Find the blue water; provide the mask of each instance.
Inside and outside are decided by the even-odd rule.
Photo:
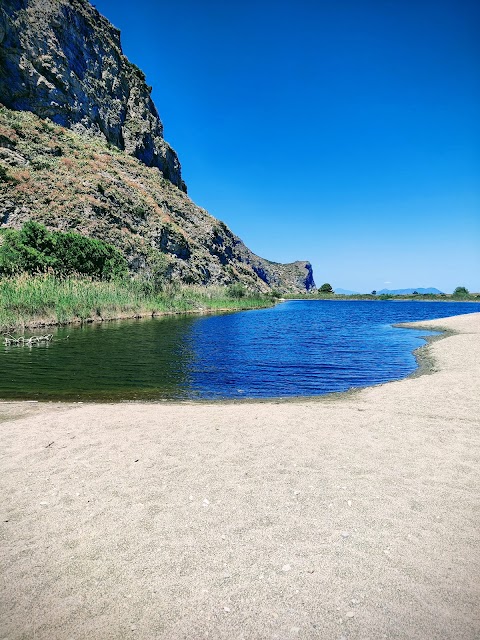
[[[52,343],[33,347],[0,347],[0,398],[11,399],[117,401],[125,400],[258,398],[318,395],[372,385],[408,376],[417,366],[413,351],[426,342],[422,338],[434,332],[393,328],[392,323],[429,319],[480,311],[480,303],[452,303],[368,301],[289,301],[268,309],[199,317],[190,316],[116,322],[57,329]]]

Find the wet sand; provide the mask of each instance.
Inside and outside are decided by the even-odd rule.
[[[430,373],[340,396],[308,401],[212,404],[56,404],[0,403],[1,465],[1,638],[16,639],[242,639],[309,638],[342,640],[407,639],[478,639],[480,635],[480,538],[479,534],[480,444],[480,317],[478,313],[416,324],[426,328],[441,327],[456,333],[427,346]]]

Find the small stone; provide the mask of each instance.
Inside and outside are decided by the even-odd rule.
[[[39,504],[42,506],[48,506],[48,502],[44,501],[41,501]]]
[[[223,610],[228,613],[231,611],[230,607],[226,606],[225,607],[224,605]]]
[[[286,572],[290,571],[291,567],[289,564],[285,564],[284,566],[283,564],[282,571]]]
[[[189,498],[190,501],[194,500],[193,499],[193,495],[190,495]]]
[[[346,531],[343,531],[341,534],[342,537],[346,539],[347,538],[351,535]]]
[[[350,500],[349,499],[347,503],[350,508],[352,505],[352,501]]]
[[[346,614],[346,618],[351,619],[355,617],[355,613],[353,612],[347,612]]]
[[[130,628],[131,628],[132,631],[134,631],[138,628],[137,627],[135,624],[132,624]]]
[[[208,506],[210,504],[209,500],[205,498],[203,501],[204,506]]]

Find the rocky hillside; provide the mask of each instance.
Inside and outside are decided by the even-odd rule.
[[[28,110],[65,127],[95,135],[99,135],[115,146],[138,158],[146,165],[158,167],[171,182],[186,192],[177,155],[163,138],[163,126],[150,95],[152,89],[146,85],[144,74],[123,55],[118,30],[85,0],[2,0],[0,14],[0,102],[11,109]]]
[[[314,287],[311,265],[307,261],[284,265],[270,262],[255,255],[222,223],[194,204],[187,196],[176,154],[163,139],[162,125],[142,73],[122,55],[118,31],[85,0],[3,0],[0,9],[0,104],[0,177],[0,224],[18,228],[27,219],[36,219],[52,229],[72,230],[105,240],[120,248],[127,258],[132,271],[188,283],[225,284],[240,282],[256,290],[305,291]]]
[[[38,220],[52,229],[72,230],[113,243],[125,254],[133,272],[143,271],[156,277],[182,281],[187,283],[222,284],[241,282],[257,290],[267,290],[271,287],[284,291],[306,291],[314,286],[311,267],[307,261],[284,265],[270,262],[255,255],[222,223],[194,204],[185,193],[166,180],[156,168],[146,166],[135,158],[109,145],[100,138],[90,138],[40,118],[29,112],[12,111],[0,106],[0,225],[18,228],[28,219]]]

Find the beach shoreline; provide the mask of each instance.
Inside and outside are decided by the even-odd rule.
[[[372,387],[379,386],[393,382],[435,372],[435,361],[429,347],[434,342],[455,334],[454,330],[437,327],[438,335],[422,336],[425,343],[412,352],[417,364],[417,368],[409,374],[399,378],[394,378],[388,381],[372,385],[353,387],[345,390],[326,393],[318,395],[304,396],[245,397],[209,399],[200,398],[186,399],[165,398],[148,400],[83,400],[27,399],[29,400],[5,398],[0,397],[0,404],[32,403],[72,405],[85,404],[146,404],[154,404],[158,403],[178,405],[191,404],[220,404],[229,405],[234,404],[293,403],[328,401],[337,400],[345,396],[350,396]],[[395,323],[391,326],[398,328],[404,328],[413,330],[421,328],[420,321]],[[208,315],[225,312],[237,313],[243,309],[235,310],[206,310],[204,315]],[[130,319],[147,320],[147,316],[137,316],[133,318],[111,318],[103,321],[118,321]],[[158,315],[179,315],[183,312],[166,313]],[[184,314],[198,313],[191,311]],[[429,327],[424,327],[428,330],[433,330]]]
[[[480,313],[401,325],[446,332],[421,348],[427,375],[418,375],[349,393],[290,401],[211,403],[176,402],[107,404],[0,402],[2,479],[1,622],[6,639],[120,638],[237,638],[380,639],[423,640],[430,638],[473,640],[480,636],[479,465]]]

